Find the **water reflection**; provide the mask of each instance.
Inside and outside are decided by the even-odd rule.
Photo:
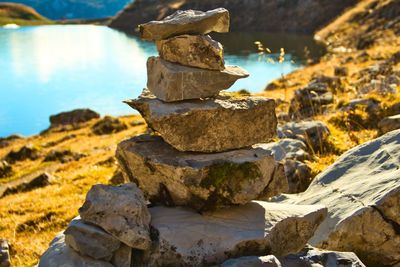
[[[105,27],[97,26],[43,26],[41,27],[22,27],[18,29],[0,29],[0,137],[14,133],[19,133],[27,135],[34,134],[48,127],[48,119],[49,115],[76,108],[89,107],[103,114],[119,115],[132,113],[131,109],[120,102],[124,99],[137,97],[146,83],[146,58],[157,53],[153,43],[144,42],[133,36],[129,36]],[[287,73],[299,67],[301,63],[294,63],[288,60],[283,64],[270,64],[259,60],[253,42],[258,39],[251,35],[240,35],[238,40],[234,35],[229,34],[225,36],[219,35],[215,37],[222,42],[226,48],[226,63],[242,66],[250,72],[251,77],[237,82],[232,90],[245,88],[252,91],[262,90],[267,82],[278,77],[283,73]],[[288,59],[297,57],[296,54],[289,55]],[[276,47],[280,47],[280,43],[276,39]]]

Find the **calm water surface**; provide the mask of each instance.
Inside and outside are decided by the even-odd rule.
[[[125,99],[138,97],[146,82],[146,61],[149,56],[157,54],[153,43],[144,42],[137,38],[102,26],[39,26],[37,27],[24,27],[17,29],[0,29],[0,136],[6,136],[15,133],[26,135],[33,135],[49,126],[48,117],[52,114],[77,108],[87,107],[104,114],[118,115],[129,114],[134,111],[120,102]],[[312,53],[311,57],[317,57],[322,51],[315,45],[310,37],[240,33],[213,36],[225,46],[226,63],[240,65],[252,74],[249,78],[238,81],[230,90],[246,89],[253,92],[262,90],[269,81],[301,67],[304,56],[304,47],[307,46]],[[273,64],[258,56],[254,43],[259,39],[275,53],[279,52],[280,47],[285,47],[287,54],[284,64]]]

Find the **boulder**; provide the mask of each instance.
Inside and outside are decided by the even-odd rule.
[[[165,103],[148,94],[145,91],[138,99],[125,102],[133,108],[138,110],[146,120],[150,128],[159,133],[165,141],[177,149],[181,151],[216,152],[234,149],[237,149],[259,143],[267,142],[275,135],[276,131],[277,120],[275,114],[275,100],[259,97],[238,98],[221,95],[215,99],[184,101],[177,103]]]
[[[0,239],[0,267],[9,267],[11,266],[11,262],[9,249],[9,245],[7,241],[8,240]]]
[[[14,163],[18,161],[31,160],[35,160],[39,158],[40,156],[40,150],[32,144],[27,144],[29,145],[25,145],[22,147],[17,151],[11,151],[6,155],[5,160],[10,163]]]
[[[169,205],[190,206],[195,209],[200,210],[214,209],[223,206],[237,204],[245,204],[254,199],[266,199],[282,192],[287,192],[288,186],[282,169],[270,154],[270,151],[260,148],[250,148],[210,154],[187,152],[180,152],[163,141],[159,136],[141,135],[122,142],[118,146],[116,154],[124,173],[132,181],[139,185],[151,202]],[[282,172],[283,178],[278,178],[278,172]]]
[[[26,177],[16,181],[11,182],[4,188],[0,188],[0,197],[4,197],[4,196],[21,192],[25,192],[33,190],[39,188],[47,186],[53,183],[56,179],[54,176],[46,172],[37,175],[27,176]]]
[[[100,118],[100,115],[96,112],[92,110],[88,109],[77,109],[72,111],[64,112],[50,116],[50,118],[51,128],[61,126],[68,125],[72,125],[80,123],[83,123],[91,120],[94,119]]]
[[[387,117],[380,121],[378,125],[379,131],[382,134],[398,129],[400,129],[400,114],[392,116],[388,117]]]
[[[330,132],[326,124],[320,121],[303,121],[299,122],[289,122],[278,128],[278,138],[288,138],[297,139],[302,141],[309,147],[314,151],[321,151],[326,143],[327,139],[330,134]]]
[[[100,227],[130,247],[142,250],[148,249],[151,243],[149,231],[150,215],[147,208],[143,194],[134,183],[130,183],[119,186],[110,186],[98,184],[93,186],[88,193],[83,206],[79,209],[79,213],[84,222],[94,224]]]
[[[114,265],[108,262],[100,260],[96,260],[92,258],[85,256],[80,255],[65,243],[65,237],[63,233],[57,235],[55,239],[50,243],[49,247],[45,253],[41,257],[39,262],[38,267],[58,267],[62,266],[75,267],[115,267]]]
[[[230,20],[229,13],[225,8],[218,8],[216,9],[205,12],[194,10],[187,10],[183,11],[179,10],[160,21],[153,21],[139,25],[140,34],[142,39],[147,40],[161,40],[180,35],[187,34],[195,35],[206,34],[212,32],[217,32],[224,33],[229,31],[229,24]]]
[[[226,208],[201,215],[189,209],[180,207],[176,208],[158,207],[150,208],[154,233],[156,243],[153,248],[146,266],[211,266],[221,264],[227,259],[247,255],[273,254],[279,256],[297,252],[303,248],[319,224],[326,217],[326,207],[315,205],[308,206],[284,205],[259,201],[254,201],[245,205]]]
[[[158,51],[161,58],[167,61],[181,64],[187,66],[213,70],[224,70],[223,48],[221,44],[207,35],[181,35],[165,40],[156,41]]]
[[[371,266],[393,265],[400,261],[400,236],[399,232],[400,218],[400,171],[399,167],[400,149],[400,129],[388,133],[381,137],[354,148],[345,153],[332,165],[314,179],[306,191],[297,195],[282,195],[274,199],[278,202],[288,204],[319,204],[328,206],[328,216],[317,230],[309,242],[311,245],[326,249],[355,252],[366,265]]]
[[[329,89],[326,83],[313,82],[304,88],[296,90],[293,98],[290,103],[289,112],[290,117],[295,118],[304,118],[311,117],[323,113],[326,105],[333,103],[333,94]]]
[[[227,89],[233,85],[238,79],[248,77],[249,75],[246,71],[236,66],[226,66],[225,70],[219,71],[189,67],[169,62],[158,57],[150,57],[147,62],[147,72],[148,76],[147,87],[149,91],[165,102],[170,102],[191,99],[198,99],[216,96],[222,90]]]
[[[11,175],[13,172],[12,166],[11,166],[6,162],[8,161],[0,161],[0,178],[3,178]]]
[[[65,243],[68,245],[80,254],[84,256],[88,256],[95,259],[100,260],[110,261],[113,256],[113,254],[120,246],[121,242],[116,238],[95,225],[88,224],[82,221],[79,215],[77,218],[73,219],[67,228],[64,233],[65,237]]]
[[[257,144],[256,147],[260,147],[267,150],[270,150],[276,161],[280,161],[290,159],[302,161],[307,160],[311,158],[310,154],[307,151],[307,147],[303,141],[295,139],[288,138],[284,138],[277,141],[269,143]]]
[[[104,135],[116,133],[128,129],[127,125],[119,119],[118,118],[114,118],[110,116],[105,116],[105,117],[92,126],[92,132],[97,135]]]
[[[259,256],[248,256],[227,260],[220,267],[301,267],[311,266],[346,267],[366,267],[353,252],[348,252],[326,251],[308,246],[301,251],[301,252],[277,258],[273,255],[257,257]]]

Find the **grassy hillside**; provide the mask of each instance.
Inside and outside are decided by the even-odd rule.
[[[41,15],[32,8],[25,5],[13,3],[0,3],[0,25],[10,24],[27,25],[33,25],[50,24],[51,22],[50,20]]]

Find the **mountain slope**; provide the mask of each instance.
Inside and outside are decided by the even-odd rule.
[[[179,9],[188,9],[207,10],[219,7],[225,7],[230,11],[231,15],[232,31],[296,32],[301,33],[314,33],[316,30],[325,25],[340,14],[348,7],[356,4],[359,0],[311,0],[307,1],[291,0],[250,0],[246,1],[238,0],[137,0],[129,5],[114,18],[109,26],[133,33],[137,25],[152,20],[161,19]]]
[[[51,22],[46,18],[41,15],[32,8],[25,5],[13,3],[0,3],[0,25],[10,24],[12,23],[20,25],[46,24]]]
[[[124,7],[128,3],[132,0],[15,0],[15,2],[25,4],[31,6],[35,9],[41,14],[51,19],[57,20],[60,19],[92,19],[113,16]]]

